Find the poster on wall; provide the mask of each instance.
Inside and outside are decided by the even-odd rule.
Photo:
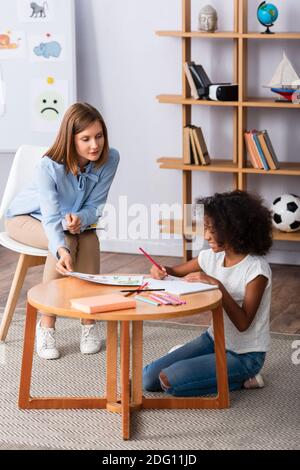
[[[5,30],[0,30],[0,60],[9,60],[24,59],[26,56],[26,41],[24,32],[17,31],[13,31],[9,29]]]
[[[41,22],[45,23],[51,21],[53,21],[54,17],[54,1],[52,0],[42,1],[44,0],[38,0],[37,2],[33,2],[30,0],[18,0],[18,8],[19,22],[24,23],[33,22],[38,23],[36,22]]]
[[[66,38],[62,35],[55,34],[49,33],[38,35],[33,35],[28,37],[28,43],[30,58],[31,62],[53,62],[62,61],[66,60]]]
[[[57,132],[59,128],[62,118],[68,106],[69,98],[69,85],[67,80],[61,80],[57,79],[53,76],[49,76],[44,79],[33,79],[31,85],[31,104],[32,130],[39,132]]]

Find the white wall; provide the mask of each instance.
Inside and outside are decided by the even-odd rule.
[[[152,202],[181,203],[181,173],[173,170],[159,170],[156,160],[159,156],[181,156],[181,114],[180,105],[158,105],[155,96],[162,93],[181,93],[181,39],[160,38],[155,35],[156,30],[181,29],[181,0],[165,0],[125,0],[77,0],[78,93],[80,99],[89,101],[101,109],[108,125],[111,145],[119,149],[121,156],[121,163],[110,194],[110,202],[118,205],[118,195],[127,195],[129,203],[138,202],[148,205]],[[281,160],[299,161],[299,110],[251,110],[249,114],[249,127],[268,128]],[[268,82],[281,58],[281,52],[284,48],[300,73],[299,42],[280,41],[263,43],[256,40],[251,43],[249,49],[249,93],[262,96],[266,91],[260,87]],[[232,123],[230,110],[194,107],[193,120],[203,127],[212,154],[228,158],[232,151]],[[193,40],[192,56],[194,60],[203,64],[213,81],[232,81],[232,56],[231,41],[217,40]],[[269,203],[276,195],[286,192],[300,193],[298,177],[249,176],[249,189],[258,190]],[[276,0],[280,13],[275,29],[279,31],[299,31],[300,5],[299,0]],[[194,196],[230,189],[231,177],[225,175],[205,174],[193,174]],[[298,263],[300,246],[296,243],[275,242],[270,259],[275,262]],[[219,13],[219,30],[232,30],[232,2],[215,0],[211,2]],[[178,247],[168,242],[149,242],[145,244],[152,253],[179,254]],[[122,251],[136,251],[139,243],[122,241],[111,243],[106,241],[101,248]],[[249,0],[249,30],[262,30],[256,19],[255,11],[258,1]],[[192,28],[196,29],[198,11],[205,2],[201,0],[192,0]]]
[[[181,156],[181,106],[158,104],[154,96],[163,93],[181,93],[181,41],[175,38],[160,38],[155,35],[156,30],[181,29],[181,0],[76,0],[76,18],[78,89],[78,97],[93,104],[101,110],[108,126],[111,145],[120,151],[121,163],[110,193],[109,201],[117,206],[119,195],[127,195],[129,204],[138,202],[148,206],[152,203],[181,203],[181,173],[174,170],[160,170],[155,160],[161,156]],[[249,127],[268,128],[281,160],[299,161],[299,110],[250,110]],[[256,41],[251,42],[249,49],[249,92],[254,95],[266,94],[261,85],[268,82],[281,58],[281,50],[285,49],[300,74],[299,41]],[[222,109],[203,108],[199,106],[193,109],[193,121],[203,127],[211,154],[223,158],[230,157],[232,150],[232,118],[230,110]],[[232,54],[231,41],[219,40],[193,40],[192,54],[195,61],[202,63],[213,81],[232,81]],[[300,193],[298,177],[290,177],[261,175],[249,177],[249,189],[258,190],[269,204],[277,194],[287,192]],[[278,31],[300,31],[300,0],[274,0],[280,11],[279,19],[274,29]],[[217,191],[230,190],[232,181],[230,175],[193,174],[193,195],[207,195]],[[219,30],[232,30],[232,2],[219,0],[208,2],[201,0],[192,0],[192,28],[196,29],[198,11],[206,3],[211,3],[219,12]],[[275,262],[299,263],[300,244],[275,242],[270,259]],[[167,242],[149,242],[142,243],[153,254],[181,255],[179,244]],[[129,252],[137,252],[139,241],[104,241],[101,249]],[[259,1],[249,0],[249,30],[262,30],[256,19],[255,8]],[[3,183],[2,163],[0,169],[0,189]]]

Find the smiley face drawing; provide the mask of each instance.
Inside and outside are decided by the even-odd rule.
[[[62,95],[57,92],[52,90],[53,91],[46,91],[40,94],[37,99],[36,104],[36,108],[41,118],[46,121],[53,122],[59,119],[63,112],[65,107],[64,102]]]

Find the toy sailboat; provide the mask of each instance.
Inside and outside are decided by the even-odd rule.
[[[290,61],[284,52],[283,57],[274,74],[271,80],[267,86],[272,91],[282,96],[285,99],[283,100],[292,102],[293,95],[296,91],[300,89],[300,79]]]

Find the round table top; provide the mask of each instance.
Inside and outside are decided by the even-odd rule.
[[[74,278],[68,277],[37,285],[29,290],[27,297],[29,304],[33,306],[44,313],[54,314],[59,316],[75,318],[84,318],[96,320],[114,320],[137,321],[167,319],[186,316],[202,312],[216,308],[220,303],[222,296],[221,292],[217,289],[186,295],[181,297],[188,303],[177,306],[167,305],[155,306],[142,302],[136,301],[136,308],[100,313],[87,314],[71,308],[69,299],[73,299],[104,294],[118,293],[127,287],[103,285],[90,282]],[[134,298],[133,295],[128,298]]]

